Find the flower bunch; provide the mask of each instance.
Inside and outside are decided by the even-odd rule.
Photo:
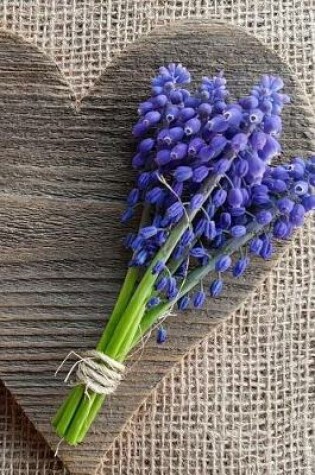
[[[282,129],[281,110],[290,99],[282,91],[283,81],[278,77],[264,75],[248,95],[235,102],[230,101],[223,72],[211,78],[205,77],[196,91],[190,92],[186,86],[190,81],[190,72],[179,63],[160,68],[157,76],[153,79],[151,96],[138,107],[139,119],[132,129],[138,144],[132,163],[138,174],[135,187],[129,193],[122,221],[126,222],[133,218],[137,206],[142,206],[143,212],[139,230],[126,236],[125,244],[132,254],[127,275],[114,309],[96,350],[117,362],[124,361],[132,349],[150,328],[165,318],[175,304],[181,311],[191,307],[200,308],[204,305],[207,293],[214,299],[224,290],[224,274],[230,270],[235,278],[240,278],[248,267],[252,254],[267,259],[273,254],[272,239],[289,239],[296,227],[302,226],[305,213],[315,208],[315,156],[307,160],[296,158],[289,164],[272,166],[272,160],[281,153],[279,138]],[[53,421],[59,435],[72,444],[81,442],[105,399],[105,395],[80,384],[73,390]],[[163,343],[167,337],[166,329],[160,325],[156,341]],[[205,284],[204,279],[211,275],[210,283]]]

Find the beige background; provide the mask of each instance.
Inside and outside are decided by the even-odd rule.
[[[245,305],[188,356],[156,390],[118,439],[111,454],[99,467],[98,475],[174,474],[310,475],[315,473],[315,395],[315,304],[315,222],[312,218],[298,235],[276,268]],[[313,0],[258,0],[252,1],[160,0],[67,0],[54,1],[48,0],[1,0],[0,5],[1,26],[36,44],[56,61],[68,79],[78,98],[82,97],[108,63],[126,44],[147,33],[157,24],[172,22],[184,18],[202,17],[224,20],[244,27],[280,54],[291,66],[311,100],[315,104],[315,6]],[[0,388],[0,445],[2,457],[0,464],[0,475],[60,475],[66,472],[15,406],[5,389]]]

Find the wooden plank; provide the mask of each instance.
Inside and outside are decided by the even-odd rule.
[[[13,36],[0,31],[0,128],[1,132],[0,167],[0,318],[1,331],[0,369],[3,380],[25,411],[53,448],[59,443],[50,426],[50,419],[69,389],[61,382],[69,365],[55,379],[54,370],[71,349],[80,352],[94,347],[115,299],[126,268],[128,257],[120,241],[126,231],[118,222],[124,199],[134,178],[130,163],[134,147],[130,131],[136,116],[137,103],[148,94],[150,79],[159,65],[173,61],[182,62],[191,70],[195,79],[223,67],[234,95],[245,94],[262,73],[281,74],[293,101],[284,114],[284,149],[286,158],[313,150],[314,124],[307,101],[292,78],[289,69],[263,45],[240,29],[229,26],[194,20],[159,29],[128,48],[104,73],[94,91],[77,107],[67,85],[55,65],[34,47]],[[143,350],[130,359],[128,374],[115,395],[111,396],[84,444],[74,448],[61,444],[59,454],[74,475],[92,475],[99,461],[134,411],[170,368],[194,345],[241,304],[274,263],[256,261],[244,280],[236,281],[230,279],[223,297],[208,302],[207,310],[169,318],[169,341],[163,346],[157,346],[152,337]]]

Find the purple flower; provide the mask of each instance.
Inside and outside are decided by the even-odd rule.
[[[142,122],[139,122],[133,127],[132,132],[134,137],[137,138],[142,137],[148,130],[149,126],[147,122],[145,123],[141,121]]]
[[[203,204],[204,198],[202,194],[197,194],[193,196],[190,203],[190,208],[191,210],[195,210],[201,208],[202,204]]]
[[[184,123],[185,122],[194,117],[195,117],[196,113],[196,111],[194,108],[190,107],[185,107],[180,110],[179,115],[180,121],[181,119]]]
[[[230,166],[230,162],[228,159],[224,159],[224,158],[217,161],[214,166],[214,170],[216,174],[220,175],[224,175],[228,170]]]
[[[159,260],[160,261],[157,261],[152,270],[152,273],[155,274],[160,274],[165,268],[165,263],[163,261]]]
[[[282,198],[277,201],[277,206],[281,213],[287,214],[291,212],[293,208],[294,204],[294,202],[290,199],[286,197]]]
[[[263,245],[263,240],[257,237],[251,240],[250,245],[249,247],[251,252],[259,256],[262,249]]]
[[[167,67],[163,66],[159,68],[159,75],[153,79],[152,84],[154,86],[164,87],[166,85],[170,83],[175,84],[182,84],[189,83],[191,79],[189,71],[184,67],[180,64],[171,63]]]
[[[226,200],[227,196],[227,192],[225,190],[221,189],[220,189],[216,191],[213,196],[213,203],[217,208],[223,205]]]
[[[122,223],[126,223],[134,216],[134,212],[132,208],[127,208],[123,213],[121,217],[121,221]]]
[[[214,133],[222,133],[226,131],[229,127],[229,124],[227,120],[223,116],[216,116],[208,122],[207,126],[210,131]]]
[[[231,266],[232,260],[231,262],[231,257],[228,255],[222,255],[217,261],[215,265],[215,270],[218,272],[225,272]]]
[[[183,246],[187,246],[194,238],[194,233],[189,229],[187,229],[183,234],[182,238],[181,239],[181,243]]]
[[[131,190],[127,198],[127,203],[129,206],[133,206],[138,202],[139,198],[139,189],[135,188]]]
[[[171,105],[173,106],[168,107],[167,111],[166,112],[166,119],[169,124],[176,120],[179,114],[180,109],[178,107]]]
[[[167,149],[163,149],[158,151],[155,159],[156,163],[160,166],[164,166],[165,165],[171,161],[171,154],[169,150]]]
[[[151,174],[148,172],[144,172],[139,175],[137,183],[140,190],[142,190],[146,188],[149,184],[151,180]]]
[[[174,104],[180,106],[183,104],[183,95],[181,91],[179,90],[171,90],[169,94],[170,99],[173,105]]]
[[[143,119],[143,124],[148,127],[149,126],[154,126],[158,124],[158,123],[161,119],[161,114],[157,111],[150,111],[146,113]]]
[[[270,160],[280,153],[281,149],[280,145],[279,144],[276,139],[270,136],[267,136],[266,141],[266,143],[262,150],[259,151],[259,155],[262,160],[266,162],[270,162]]]
[[[186,310],[189,306],[190,300],[189,296],[185,295],[179,299],[177,303],[178,307],[178,309],[182,311]]]
[[[248,137],[246,134],[242,133],[238,133],[232,138],[231,143],[231,148],[236,152],[242,151],[245,150],[246,147],[248,142]]]
[[[266,166],[264,162],[255,154],[254,154],[249,158],[248,162],[249,168],[249,172],[248,172],[253,178],[262,177],[265,171]]]
[[[248,172],[249,168],[248,162],[245,160],[239,157],[237,161],[234,161],[234,166],[235,174],[239,177],[241,178],[246,176]]]
[[[204,140],[198,137],[196,137],[189,142],[188,151],[188,155],[193,157],[196,156],[201,149],[204,145],[205,144]]]
[[[245,109],[254,109],[258,107],[259,103],[257,97],[253,96],[248,96],[244,97],[239,100],[239,104]]]
[[[223,151],[227,145],[228,144],[228,140],[223,136],[219,134],[214,136],[211,140],[209,145],[201,149],[199,156],[203,162],[207,162],[212,159],[218,157]]]
[[[294,191],[296,195],[301,196],[305,195],[307,194],[309,190],[309,186],[307,182],[305,181],[299,180],[294,186]]]
[[[207,103],[204,103],[200,104],[197,111],[200,117],[204,119],[207,119],[211,114],[213,109],[211,105]]]
[[[168,278],[166,277],[161,277],[163,278],[159,279],[155,285],[155,289],[160,292],[161,292],[166,289],[168,282]]]
[[[145,158],[142,154],[138,153],[133,157],[132,161],[132,165],[134,169],[139,169],[144,166],[145,162]]]
[[[193,178],[192,178],[194,182],[199,183],[203,182],[208,175],[209,173],[209,169],[205,166],[200,166],[196,168],[195,168],[193,172]]]
[[[264,115],[263,111],[257,108],[251,111],[249,115],[249,119],[250,123],[255,124],[260,124],[262,121],[264,117]]]
[[[171,300],[171,299],[175,298],[178,292],[176,281],[177,280],[173,277],[170,277],[168,280],[167,293],[167,298]]]
[[[274,166],[269,161],[282,150],[276,138],[280,133],[282,126],[279,114],[288,99],[280,90],[283,84],[279,77],[265,76],[249,95],[236,102],[228,101],[226,83],[222,73],[212,78],[204,78],[196,94],[185,89],[180,84],[190,80],[189,72],[180,65],[171,64],[160,69],[158,76],[153,80],[151,97],[139,106],[140,119],[132,131],[138,140],[137,153],[133,159],[133,165],[139,172],[136,186],[129,194],[125,220],[133,216],[135,204],[150,205],[149,221],[135,234],[130,234],[126,239],[126,246],[134,252],[130,265],[146,268],[154,261],[153,272],[156,276],[154,289],[173,303],[183,310],[189,306],[190,295],[179,295],[184,279],[189,278],[191,270],[206,265],[214,258],[216,272],[224,272],[232,266],[231,258],[228,254],[229,242],[237,243],[240,236],[246,236],[247,230],[261,228],[261,235],[248,240],[243,249],[267,259],[272,255],[272,236],[283,240],[291,235],[294,228],[302,224],[305,212],[315,207],[315,200],[312,187],[315,183],[315,157],[305,161],[300,158],[294,159],[291,164]],[[165,272],[166,262],[160,260],[156,262],[156,255],[167,241],[177,235],[177,224],[187,211],[190,221],[185,230],[181,228],[178,238],[171,249],[169,271]],[[234,265],[232,272],[235,278],[241,276],[249,264],[248,257],[240,257]],[[215,279],[210,286],[210,294],[217,297],[222,291],[223,283],[221,279]],[[205,293],[201,291],[192,296],[192,303],[198,308],[204,304]],[[159,303],[162,298],[153,293],[147,302],[149,308]],[[174,270],[173,265],[177,260],[178,268]],[[183,218],[180,227],[187,222]]]
[[[162,344],[166,342],[167,338],[167,332],[165,328],[161,327],[160,327],[157,332],[157,342],[158,344]]]
[[[241,206],[243,202],[243,195],[241,189],[237,188],[232,188],[228,193],[228,195],[227,200],[229,205],[234,208],[237,208]]]
[[[250,143],[254,150],[258,151],[263,149],[266,143],[267,137],[267,136],[264,132],[258,131],[252,134],[250,138]]]
[[[197,236],[201,236],[204,232],[205,228],[207,224],[207,219],[205,218],[201,218],[197,223],[194,229],[196,237]]]
[[[203,291],[200,291],[196,292],[193,298],[193,304],[195,308],[202,308],[204,304],[205,300],[205,294]]]
[[[187,166],[181,166],[177,167],[174,173],[174,175],[175,179],[179,182],[183,182],[189,180],[193,175],[193,171],[191,167]]]
[[[315,209],[315,195],[311,195],[303,197],[302,203],[303,207],[305,210],[307,212],[312,210]]]
[[[171,150],[171,154],[170,155],[172,160],[182,160],[187,154],[188,147],[186,143],[179,143]]]
[[[205,227],[204,234],[207,239],[211,241],[212,240],[215,238],[216,234],[216,229],[215,222],[213,221],[207,221],[207,223]]]
[[[215,298],[219,296],[221,293],[223,289],[223,282],[221,279],[217,279],[213,281],[210,286],[210,295]]]
[[[249,259],[246,257],[242,258],[241,258],[238,260],[233,268],[233,276],[237,278],[243,275],[249,264]]]
[[[222,229],[226,229],[230,228],[232,220],[231,215],[231,214],[227,212],[220,213],[219,224]]]
[[[158,231],[158,229],[154,226],[149,226],[141,228],[139,235],[144,239],[148,239],[156,235]]]
[[[168,97],[164,94],[159,94],[157,95],[151,99],[151,101],[153,105],[153,107],[159,109],[157,108],[162,108],[166,105],[168,101]]]
[[[223,115],[224,119],[228,122],[229,126],[238,127],[243,117],[242,109],[237,105],[238,106],[229,106],[226,110]]]
[[[151,101],[145,101],[140,104],[138,110],[138,114],[141,116],[145,115],[145,114],[153,109],[153,105]]]
[[[272,221],[273,217],[270,211],[264,210],[260,210],[256,215],[256,219],[259,224],[263,225],[267,225]]]
[[[260,256],[264,259],[268,259],[272,257],[273,249],[272,244],[270,238],[265,237],[263,240],[262,249],[261,247]]]
[[[146,193],[146,201],[149,203],[154,204],[159,203],[163,200],[164,196],[164,192],[161,188],[157,187],[155,187]]]
[[[192,257],[200,259],[206,256],[207,254],[207,253],[203,247],[197,246],[192,249],[191,248],[190,254]]]
[[[301,226],[303,223],[304,219],[305,211],[304,207],[300,204],[295,204],[293,208],[290,213],[289,218],[291,223],[295,226]]]
[[[155,144],[155,141],[151,138],[146,138],[148,139],[143,139],[139,144],[138,149],[140,153],[145,154],[151,151]]]
[[[242,225],[236,225],[231,228],[231,233],[233,237],[241,237],[245,235],[246,233],[246,227]]]
[[[291,229],[290,228],[289,223],[286,222],[280,219],[276,221],[273,228],[273,234],[276,238],[280,239],[284,239],[287,238],[290,233]]]
[[[267,116],[264,120],[264,132],[268,134],[276,134],[276,135],[280,133],[282,128],[282,123],[281,118],[277,115],[270,115],[272,116]]]
[[[192,118],[185,123],[184,129],[186,136],[190,136],[194,134],[198,133],[201,127],[201,121],[197,118]]]
[[[174,202],[166,211],[166,215],[170,218],[180,219],[184,213],[184,211],[182,203],[178,202]]]

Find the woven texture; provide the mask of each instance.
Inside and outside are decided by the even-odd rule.
[[[309,475],[315,473],[314,455],[315,385],[314,349],[315,345],[315,224],[313,218],[296,238],[273,272],[243,307],[182,361],[158,387],[128,425],[98,469],[97,475],[174,474]],[[1,0],[0,5],[0,19],[2,26],[36,44],[56,61],[67,78],[78,98],[82,97],[111,59],[130,42],[150,31],[154,26],[184,18],[200,17],[224,20],[244,27],[280,54],[291,66],[311,100],[315,101],[315,7],[312,0],[219,1],[193,0],[110,0],[106,1],[90,0]],[[12,401],[3,387],[0,391],[0,444],[2,455],[0,466],[1,475],[60,475],[66,472]]]

